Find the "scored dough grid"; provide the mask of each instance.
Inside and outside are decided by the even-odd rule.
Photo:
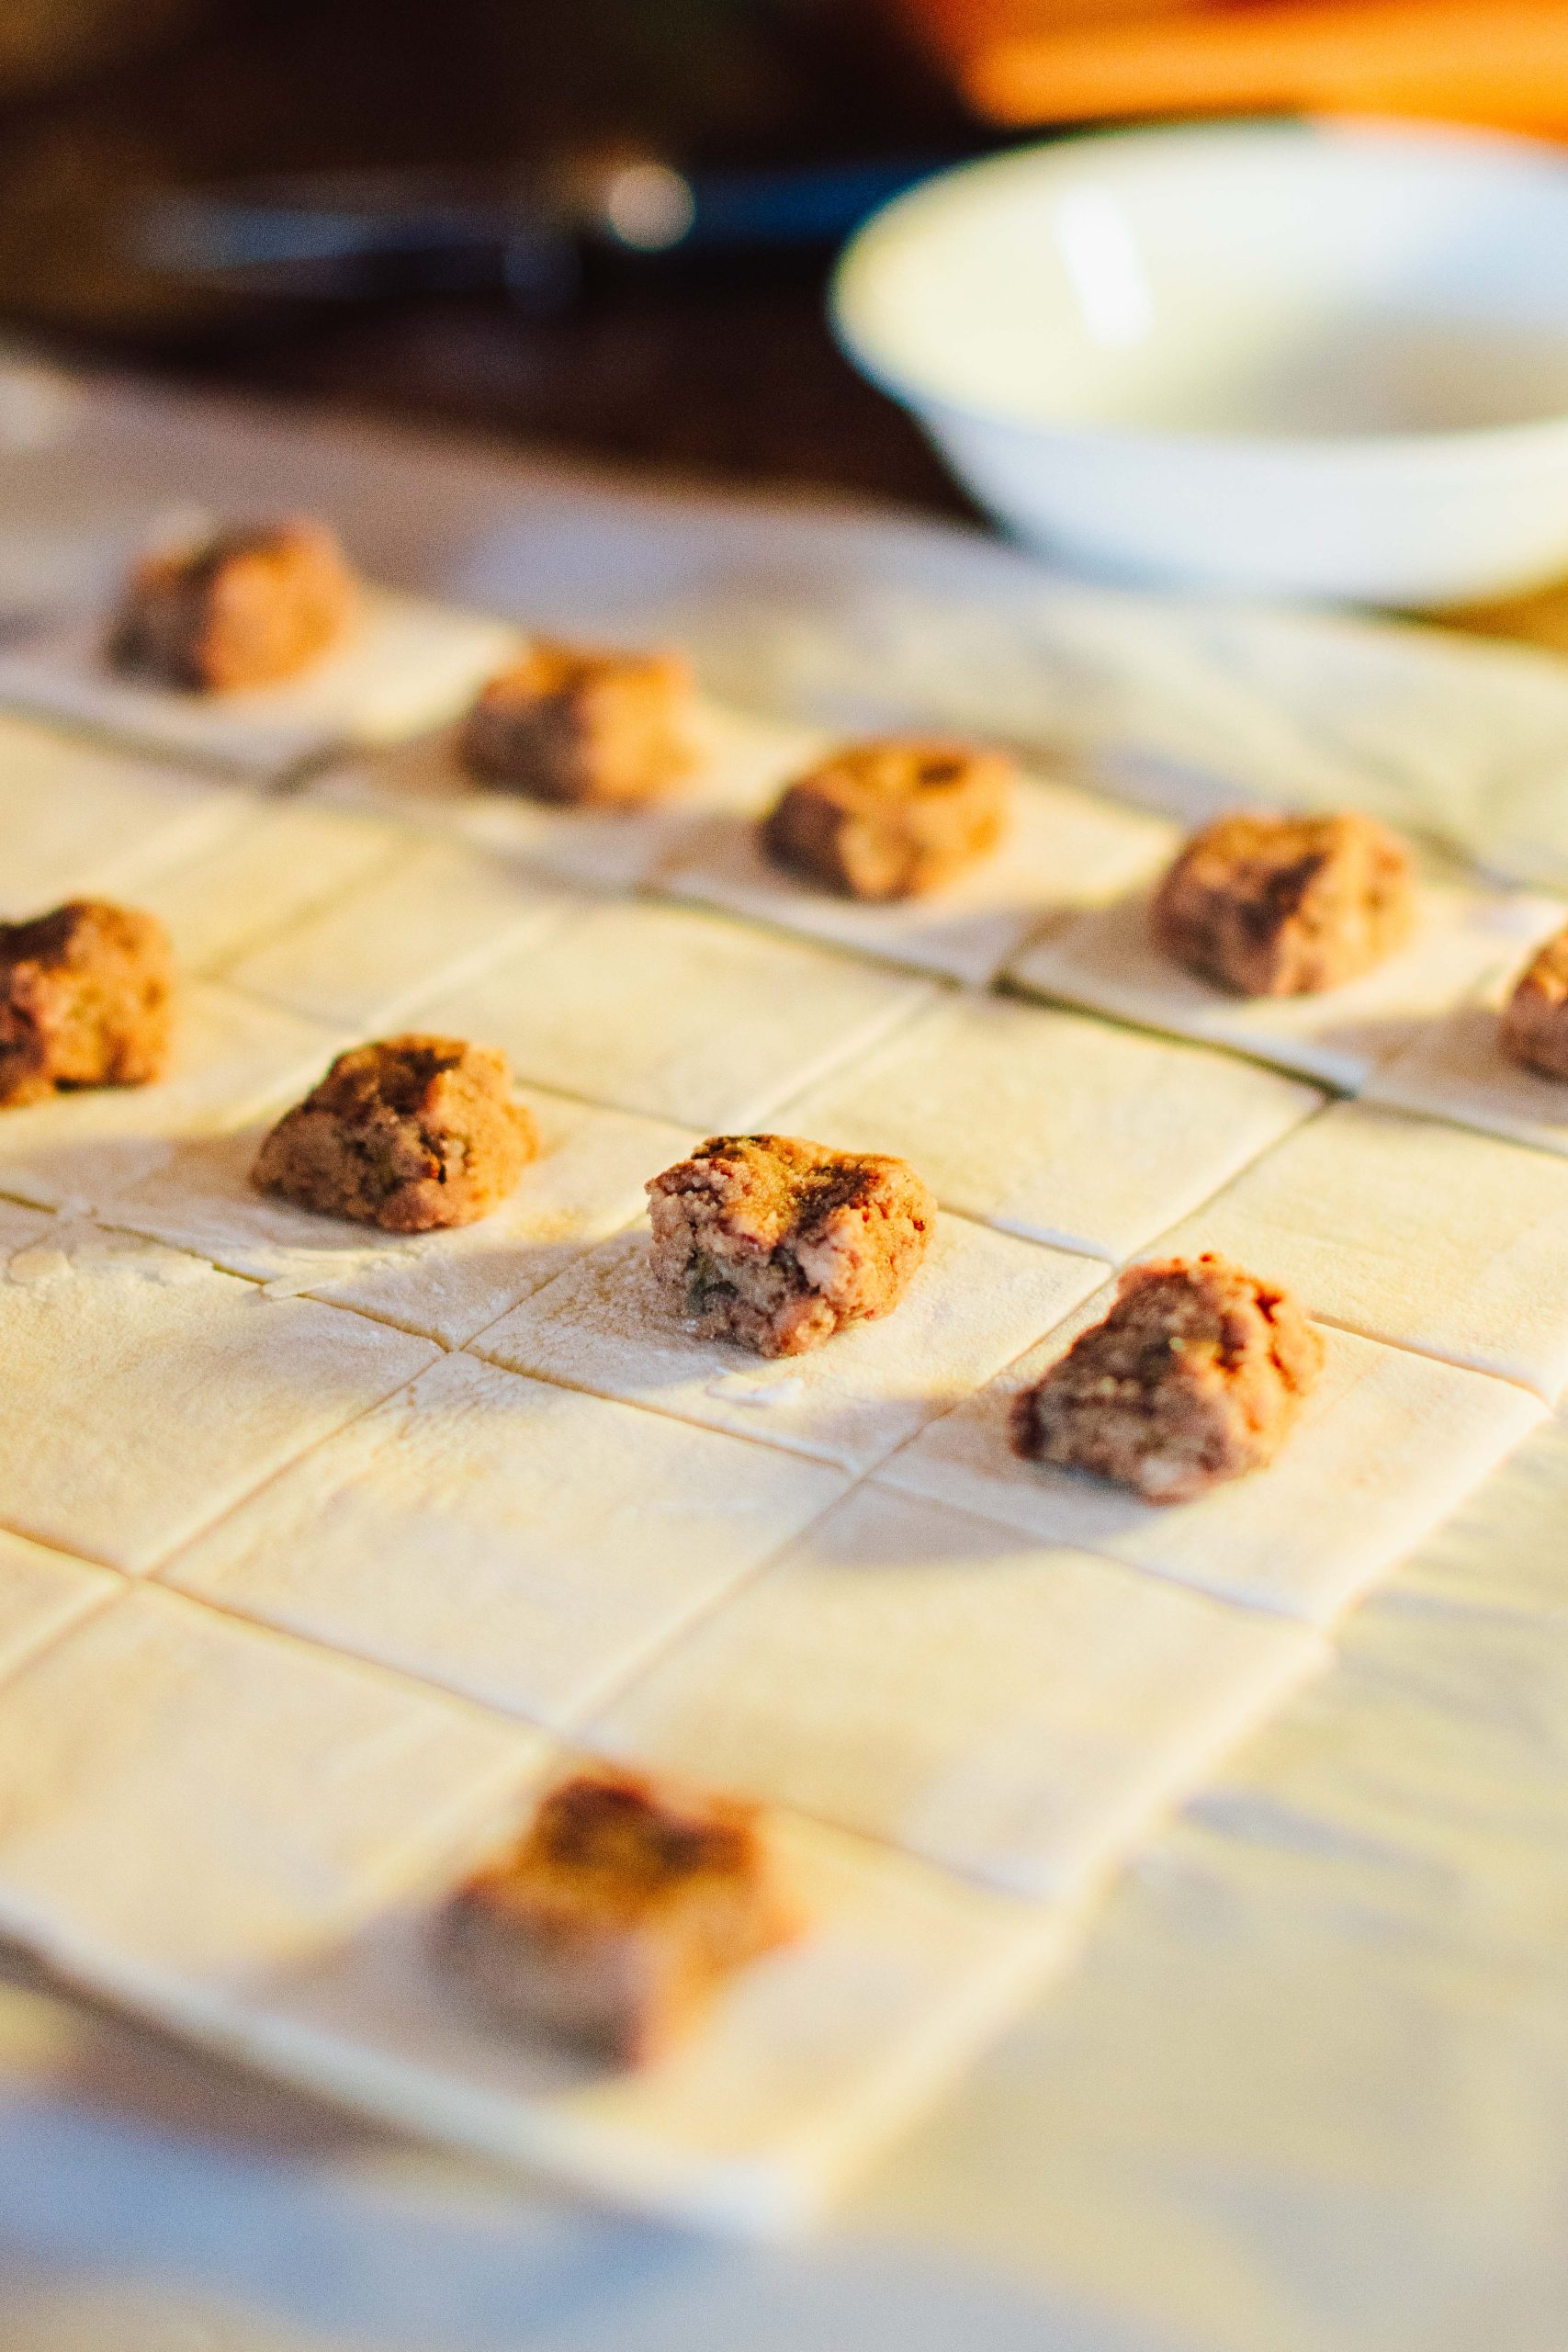
[[[631,856],[578,820],[487,827],[452,792],[423,808],[344,776],[284,803],[156,772],[8,719],[44,783],[0,794],[23,872],[62,896],[124,776],[126,847],[85,872],[165,912],[212,1009],[186,1074],[137,1103],[67,1098],[0,1125],[0,1343],[34,1394],[41,1442],[1,1449],[0,1769],[81,1657],[129,1703],[116,1656],[220,1655],[258,1707],[318,1656],[377,1722],[449,1725],[460,1761],[441,1817],[479,1835],[567,1739],[742,1787],[773,1802],[826,1903],[820,1949],[758,1971],[667,2080],[594,2086],[449,2014],[410,1936],[451,1855],[431,1827],[425,1872],[389,1864],[344,1951],[285,1923],[288,1971],[213,1969],[197,1894],[188,1946],[146,1950],[134,1872],[111,1873],[96,1917],[75,1887],[113,1809],[0,1826],[0,1914],[72,1973],[302,2080],[641,2204],[765,2229],[812,2205],[1065,1955],[1085,1901],[1141,1835],[1325,1656],[1322,1628],[1487,1476],[1568,1376],[1568,1316],[1517,1363],[1466,1339],[1470,1351],[1382,1308],[1330,1340],[1326,1395],[1277,1468],[1179,1515],[1082,1491],[1000,1451],[1007,1397],[1104,1306],[1106,1262],[1248,1226],[1246,1204],[1355,1113],[1268,1059],[1355,1091],[1371,1060],[1208,1025],[1212,1045],[1106,1023],[1106,1012],[1182,1031],[1184,1018],[1078,985],[1069,923],[1015,967],[1047,995],[1054,956],[1087,1012],[954,987],[998,966],[809,910],[749,928],[750,890],[694,884],[695,848],[656,828]],[[783,1366],[652,1333],[638,1290],[640,1182],[708,1130],[765,1120],[920,1165],[942,1201],[944,1246],[897,1317]],[[393,1024],[444,1027],[507,1047],[547,1141],[514,1204],[483,1226],[389,1249],[256,1199],[243,1181],[257,1133],[342,1044]],[[704,821],[771,792],[797,736],[734,721]],[[1538,1294],[1559,1261],[1544,1177],[1515,1171],[1523,1232],[1498,1295]],[[1479,922],[1421,988],[1456,1009],[1517,948]],[[155,1729],[128,1733],[154,1815],[174,1782]],[[781,2030],[813,2086],[804,2106],[758,2049]],[[202,1741],[200,1683],[176,1680],[174,1729]],[[1145,875],[1155,824],[1126,820],[1125,881]],[[302,1366],[317,1400],[313,1426],[288,1425]],[[275,1820],[280,1886],[307,1863]],[[919,1918],[919,1967],[887,1922]]]

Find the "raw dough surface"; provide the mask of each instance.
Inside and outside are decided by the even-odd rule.
[[[456,843],[416,842],[393,864],[228,967],[231,984],[312,1017],[361,1030],[433,1024],[402,1023],[403,1009],[512,950],[541,940],[568,919],[574,902],[527,882],[500,862]],[[476,1045],[502,1042],[480,1033],[436,1026],[442,1034],[469,1036]]]
[[[660,906],[626,904],[592,909],[458,986],[434,990],[417,1006],[419,1025],[502,1046],[521,1079],[712,1132],[756,1125],[776,1102],[877,1039],[931,998],[929,985],[705,915]]]
[[[450,1700],[224,1618],[174,1595],[140,1588],[74,1627],[0,1690],[0,1924],[115,1982],[180,1979],[196,1987],[243,1983],[265,1965],[304,1962],[396,1890],[479,1802],[522,1780],[536,1753],[529,1735]]]
[[[1287,1443],[1271,1465],[1182,1507],[1161,1508],[1092,1477],[1020,1460],[1008,1441],[1012,1403],[1111,1303],[1105,1291],[981,1393],[925,1431],[881,1470],[878,1481],[908,1495],[987,1515],[1041,1544],[1076,1545],[1234,1601],[1327,1625],[1438,1525],[1543,1416],[1541,1405],[1520,1388],[1333,1329],[1325,1329],[1325,1365]]]
[[[590,1728],[589,1738],[619,1756],[688,1774],[700,1770],[728,1788],[783,1803],[1026,1894],[1072,1894],[1094,1883],[1162,1809],[1190,1792],[1226,1748],[1327,1655],[1315,1635],[1255,1611],[1232,1609],[1077,1551],[1034,1545],[1012,1528],[870,1485],[841,1504],[635,1683]]]
[[[70,1625],[126,1589],[113,1574],[17,1536],[0,1532],[0,1680],[9,1677],[31,1656],[58,1636]]]
[[[1402,1054],[1375,1072],[1365,1091],[1367,1101],[1444,1119],[1539,1148],[1568,1157],[1568,1082],[1526,1068],[1504,1050],[1500,1038],[1501,1017],[1529,950],[1562,927],[1563,909],[1549,902],[1521,901],[1516,944],[1506,962],[1449,1014],[1420,1031]]]
[[[961,1883],[912,1859],[784,1815],[768,1831],[814,1922],[805,1939],[738,1973],[694,2038],[658,2064],[629,2075],[610,2074],[496,2033],[431,1964],[427,1904],[391,1911],[314,1970],[274,1979],[223,2022],[273,2068],[396,2121],[496,2158],[525,2163],[660,2216],[752,2237],[789,2233],[816,2214],[852,2171],[942,2091],[1068,1956],[1077,1922],[1068,1911],[1023,1905]]]
[[[840,1497],[848,1481],[828,1466],[451,1355],[378,1408],[318,1446],[169,1564],[166,1579],[220,1605],[423,1677],[485,1702],[558,1725],[595,1701]]]
[[[1216,1249],[1296,1291],[1310,1312],[1381,1340],[1518,1382],[1552,1402],[1568,1380],[1568,1170],[1559,1158],[1455,1127],[1362,1104],[1341,1104],[1305,1126],[1167,1238],[1171,1250]]]
[[[1499,941],[1485,900],[1430,884],[1422,890],[1417,933],[1411,945],[1363,978],[1316,996],[1244,1001],[1191,975],[1164,956],[1150,935],[1148,899],[1141,894],[1079,919],[1015,958],[1008,975],[1026,993],[1061,1000],[1146,1027],[1223,1046],[1353,1092],[1436,1017],[1450,1009],[1499,958]]]
[[[0,1205],[0,1355],[10,1367],[8,1410],[0,1419],[0,1525],[134,1574],[146,1570],[299,1453],[411,1379],[437,1353],[431,1344],[341,1310],[303,1300],[270,1302],[256,1289],[189,1256],[136,1238]]]
[[[791,1128],[842,1148],[886,1150],[908,1159],[930,1182],[943,1205],[1032,1238],[1121,1262],[1202,1201],[1323,1103],[1316,1090],[1235,1057],[1129,1031],[1069,1012],[966,994],[938,1005],[843,1072],[818,1085],[788,1106]]]
[[[195,761],[257,780],[277,781],[350,745],[395,741],[455,717],[485,677],[506,662],[516,642],[516,632],[503,623],[380,590],[365,594],[361,622],[344,648],[296,680],[274,686],[220,695],[184,694],[137,682],[112,670],[104,658],[102,622],[55,628],[0,653],[0,703],[86,728],[126,744]]]
[[[657,882],[671,894],[880,958],[976,984],[987,983],[1031,934],[1076,910],[1099,905],[1152,874],[1169,854],[1178,836],[1165,822],[1055,783],[1025,777],[1016,786],[1009,829],[998,847],[950,884],[928,896],[884,904],[861,903],[802,881],[773,865],[759,846],[754,818],[739,814],[715,818],[672,855]]]
[[[170,932],[182,969],[187,976],[214,976],[325,906],[340,903],[378,871],[404,859],[409,843],[405,832],[343,811],[291,800],[247,807],[245,820],[219,844],[163,869],[139,890],[136,902],[162,919]]]
[[[571,1101],[532,1088],[517,1093],[535,1119],[541,1154],[525,1168],[515,1193],[475,1225],[412,1237],[393,1237],[256,1192],[250,1172],[271,1118],[250,1123],[240,1133],[201,1139],[174,1152],[141,1182],[118,1196],[108,1214],[115,1224],[209,1258],[220,1266],[265,1283],[273,1295],[310,1294],[371,1315],[453,1346],[461,1345],[558,1275],[588,1249],[629,1223],[643,1208],[646,1178],[691,1148],[691,1131]]]
[[[477,1339],[474,1351],[514,1370],[582,1387],[863,1471],[1020,1353],[1098,1284],[1102,1269],[1092,1261],[1037,1247],[950,1216],[940,1218],[925,1261],[893,1315],[841,1331],[811,1353],[768,1363],[731,1342],[696,1340],[665,1305],[649,1272],[647,1229],[640,1227],[601,1246]]]
[[[244,793],[118,753],[16,717],[0,715],[0,921],[28,920],[72,898],[127,899],[152,907],[144,894],[151,878],[182,859],[220,849],[247,823],[252,807]]]

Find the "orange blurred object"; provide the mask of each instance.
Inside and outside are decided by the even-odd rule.
[[[1404,114],[1568,136],[1568,0],[892,0],[898,14],[953,72],[967,101],[985,118],[1010,125],[1205,112],[1296,111]]]

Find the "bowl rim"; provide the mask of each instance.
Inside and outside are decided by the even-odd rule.
[[[1510,466],[1548,446],[1568,442],[1568,404],[1558,413],[1479,426],[1412,427],[1374,433],[1145,426],[1127,424],[1034,418],[994,401],[962,399],[888,359],[864,319],[862,290],[895,223],[941,203],[953,185],[1070,172],[1085,155],[1118,148],[1156,153],[1261,144],[1327,151],[1337,146],[1419,153],[1432,160],[1459,156],[1532,168],[1568,187],[1568,151],[1546,140],[1479,127],[1382,115],[1224,115],[1183,123],[1116,125],[1054,139],[1022,142],[931,174],[882,205],[856,229],[835,263],[828,292],[828,322],[840,350],[860,374],[918,416],[980,425],[1040,445],[1216,456],[1224,453],[1328,464],[1426,467],[1434,459],[1475,467]]]

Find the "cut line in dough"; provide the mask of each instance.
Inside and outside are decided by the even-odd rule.
[[[502,1047],[521,1080],[708,1132],[751,1127],[791,1093],[875,1041],[932,998],[932,985],[743,927],[713,915],[658,905],[625,903],[592,908],[464,983],[424,995],[410,1014],[420,1025]]]
[[[1248,1000],[1233,996],[1187,972],[1162,953],[1151,937],[1148,894],[1140,894],[1072,922],[1055,935],[1027,947],[1010,966],[1007,977],[1022,993],[1078,1005],[1147,1028],[1224,1046],[1355,1093],[1376,1068],[1392,1058],[1430,1021],[1450,1009],[1509,952],[1495,926],[1495,908],[1483,899],[1433,883],[1420,890],[1420,925],[1414,944],[1364,977],[1318,995]]]
[[[848,1479],[826,1465],[453,1355],[367,1415],[323,1441],[166,1566],[164,1580],[231,1610],[436,1683],[483,1703],[560,1727],[612,1689],[840,1497]]]
[[[254,1287],[187,1254],[87,1224],[51,1219],[0,1204],[0,1354],[10,1367],[9,1408],[0,1419],[0,1525],[131,1574],[144,1573],[293,1457],[416,1375],[438,1352],[434,1345],[347,1312],[304,1300],[270,1303]]]
[[[1068,1897],[1092,1892],[1163,1809],[1190,1795],[1229,1747],[1328,1657],[1325,1644],[1303,1628],[1190,1593],[1079,1551],[1034,1544],[1013,1529],[921,1498],[867,1486],[818,1521],[630,1688],[589,1729],[588,1738],[618,1757],[717,1782],[876,1838],[1020,1894]]]
[[[1309,1312],[1378,1340],[1521,1384],[1551,1404],[1568,1383],[1568,1169],[1560,1158],[1458,1127],[1363,1103],[1343,1103],[1306,1125],[1161,1241],[1162,1252],[1213,1249],[1295,1290]]]
[[[234,1134],[204,1138],[173,1151],[145,1180],[117,1195],[107,1216],[115,1225],[192,1251],[266,1285],[269,1296],[312,1295],[433,1338],[446,1347],[460,1346],[561,1272],[588,1249],[627,1225],[642,1210],[647,1175],[687,1154],[695,1139],[688,1130],[524,1088],[516,1095],[534,1117],[540,1148],[512,1194],[488,1216],[471,1225],[414,1236],[397,1236],[343,1218],[314,1213],[255,1189],[250,1177],[261,1142],[278,1111]]]
[[[1186,1505],[1159,1508],[1100,1479],[1019,1459],[1010,1442],[1013,1400],[1108,1310],[1113,1293],[1105,1290],[980,1393],[924,1431],[877,1473],[879,1485],[1000,1521],[1038,1544],[1076,1546],[1256,1610],[1280,1613],[1325,1628],[1435,1528],[1543,1417],[1543,1407],[1522,1388],[1332,1329],[1325,1329],[1325,1368],[1273,1464]]]
[[[938,1004],[842,1073],[807,1091],[782,1113],[793,1128],[842,1149],[893,1151],[919,1169],[944,1206],[1043,1243],[1121,1262],[1209,1196],[1324,1103],[1319,1091],[1237,1057],[1122,1028],[1074,1012],[966,994]]]

